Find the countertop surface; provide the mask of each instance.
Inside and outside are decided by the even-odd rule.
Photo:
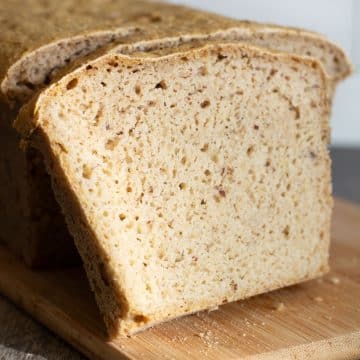
[[[63,359],[70,360],[84,359],[84,357],[65,343],[55,335],[36,322],[2,296],[0,296],[0,360],[30,360],[34,359],[38,360],[42,359],[51,360]],[[332,148],[331,152],[333,172],[333,189],[334,195],[346,199],[355,203],[360,203],[360,148],[356,149],[348,148]]]

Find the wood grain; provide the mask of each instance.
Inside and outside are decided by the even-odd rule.
[[[130,338],[125,338],[117,342],[107,341],[105,330],[82,269],[78,268],[58,271],[33,272],[26,268],[3,248],[0,248],[0,289],[2,293],[90,358],[95,359],[120,359],[124,358],[137,359],[187,359],[191,358],[226,359],[242,358],[263,359],[295,358],[300,359],[353,359],[360,358],[360,208],[337,199],[333,221],[333,238],[331,252],[331,273],[323,278],[255,297],[248,300],[224,305],[218,310],[209,313],[205,312],[189,316],[161,325]]]

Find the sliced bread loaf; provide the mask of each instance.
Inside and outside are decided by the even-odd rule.
[[[351,66],[342,50],[318,34],[302,30],[234,20],[184,7],[140,1],[116,1],[104,0],[80,1],[68,0],[59,2],[51,1],[37,3],[14,0],[5,0],[0,13],[2,28],[0,39],[0,78],[3,97],[9,101],[25,102],[36,89],[48,84],[61,67],[109,43],[115,43],[107,51],[121,53],[130,53],[136,51],[149,51],[201,40],[227,40],[247,42],[287,52],[314,57],[322,63],[333,82],[328,82],[330,87],[351,72]],[[52,264],[72,263],[78,259],[49,185],[49,180],[44,170],[41,155],[36,151],[27,148],[24,154],[18,148],[18,137],[9,127],[17,110],[11,110],[3,103],[2,122],[4,140],[0,145],[0,197],[2,204],[0,223],[0,238],[24,258],[30,266],[40,266]],[[22,206],[13,206],[14,201]]]
[[[165,50],[131,55],[108,54],[84,64],[49,87],[23,108],[15,124],[22,137],[42,153],[59,203],[83,260],[86,271],[111,337],[130,334],[165,320],[313,278],[327,272],[331,205],[330,163],[327,149],[328,129],[325,73],[317,61],[268,51],[236,43],[206,44],[197,43]]]

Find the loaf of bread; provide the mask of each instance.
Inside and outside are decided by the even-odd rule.
[[[3,1],[0,16],[2,27],[0,38],[0,78],[2,99],[16,105],[13,111],[3,102],[1,124],[3,140],[0,144],[0,200],[2,205],[0,211],[0,240],[6,243],[32,266],[41,266],[71,263],[78,260],[74,247],[52,192],[49,179],[45,172],[41,155],[34,149],[26,148],[24,153],[19,150],[17,136],[10,126],[19,105],[26,101],[35,91],[49,83],[59,69],[88,54],[112,44],[106,51],[124,53],[139,51],[149,51],[201,40],[216,40],[248,42],[263,47],[316,58],[324,65],[328,78],[328,98],[331,98],[332,86],[351,72],[351,66],[342,50],[320,35],[303,30],[239,21],[179,6],[152,3],[141,1],[73,0],[38,2],[23,2],[19,0]]]
[[[20,113],[15,126],[23,138],[42,153],[52,181],[53,189],[80,254],[98,304],[112,337],[130,334],[165,320],[317,277],[328,270],[329,230],[332,203],[329,160],[327,145],[329,128],[326,96],[327,78],[322,66],[316,60],[265,50],[234,42],[227,43],[208,40],[161,50],[124,55],[110,53],[85,62],[75,70],[65,75],[33,99]]]

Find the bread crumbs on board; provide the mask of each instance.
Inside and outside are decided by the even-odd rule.
[[[335,276],[333,276],[329,278],[330,283],[331,283],[335,285],[341,284],[339,283],[341,282],[339,277]]]
[[[273,305],[273,309],[280,312],[285,310],[285,304],[282,302],[275,302]]]

